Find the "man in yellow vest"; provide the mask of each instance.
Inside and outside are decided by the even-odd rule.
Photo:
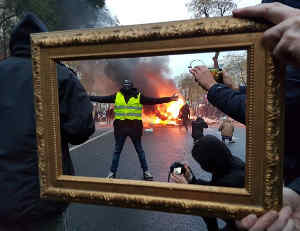
[[[144,180],[153,180],[153,177],[151,173],[148,168],[147,162],[145,157],[145,153],[142,146],[141,139],[143,133],[142,114],[143,105],[152,105],[164,103],[177,100],[178,96],[174,95],[170,97],[157,98],[153,98],[147,97],[142,94],[133,86],[133,82],[129,80],[124,80],[122,84],[120,91],[113,95],[107,96],[90,96],[90,100],[95,102],[104,103],[114,103],[114,109],[115,117],[114,124],[115,148],[113,156],[112,164],[107,178],[115,178],[119,163],[120,155],[127,137],[128,136],[130,137],[133,144],[138,155],[141,166],[143,170],[143,176]]]

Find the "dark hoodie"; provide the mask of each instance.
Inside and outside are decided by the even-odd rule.
[[[236,187],[244,187],[244,183],[245,165],[243,161],[237,157],[233,156],[227,146],[221,141],[216,137],[212,135],[206,135],[197,140],[193,147],[192,151],[192,155],[194,159],[198,162],[202,169],[208,172],[212,173],[212,181],[205,183],[213,186]],[[193,182],[197,184],[197,180],[195,178]],[[199,184],[203,184],[203,180],[200,180]]]
[[[54,201],[40,200],[40,196],[38,164],[34,102],[32,76],[32,66],[30,44],[30,33],[43,32],[47,31],[46,27],[37,17],[32,14],[26,14],[22,21],[16,26],[11,35],[10,44],[10,48],[11,56],[5,60],[0,62],[0,125],[1,129],[0,140],[0,181],[1,185],[0,194],[0,220],[8,223],[19,222],[29,222],[54,215],[60,214],[64,211],[68,204]],[[62,143],[63,161],[63,168],[64,174],[73,174],[73,168],[68,149],[68,143],[77,144],[84,142],[94,131],[94,125],[92,115],[92,106],[84,89],[74,74],[62,65],[58,65],[59,101]]]
[[[197,140],[192,150],[192,155],[193,157],[205,171],[212,173],[212,180],[208,181],[200,179],[193,178],[191,184],[207,185],[214,186],[232,187],[243,188],[244,186],[245,169],[245,165],[243,161],[237,157],[233,156],[227,146],[216,137],[212,135],[206,135]],[[215,231],[219,230],[216,218],[210,218],[205,217],[203,218],[207,226],[208,231]],[[237,229],[233,220],[229,219],[230,220],[226,220],[226,225],[223,230],[233,231]]]

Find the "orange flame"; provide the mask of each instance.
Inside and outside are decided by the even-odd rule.
[[[143,114],[143,122],[147,124],[154,124],[173,125],[177,125],[178,123],[178,116],[181,108],[184,104],[184,102],[183,98],[179,98],[177,101],[173,101],[168,103],[156,105],[156,108],[155,113],[149,114]]]

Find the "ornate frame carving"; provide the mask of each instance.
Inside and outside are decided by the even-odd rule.
[[[282,205],[282,157],[283,149],[282,136],[283,132],[282,85],[275,76],[275,69],[269,53],[261,44],[262,33],[269,26],[251,21],[238,19],[230,17],[224,17],[129,26],[100,29],[78,30],[32,34],[32,45],[34,92],[36,107],[37,137],[41,190],[41,196],[44,198],[136,208],[200,215],[240,218],[250,213],[261,214],[270,209],[279,209]],[[200,51],[247,49],[248,51],[247,114],[246,176],[245,187],[241,189],[220,187],[185,185],[156,182],[151,182],[72,176],[62,175],[57,81],[55,61],[67,60],[142,56],[184,53]]]

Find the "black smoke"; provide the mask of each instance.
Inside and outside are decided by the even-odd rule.
[[[139,89],[144,95],[153,97],[157,97],[168,96],[173,94],[177,92],[174,80],[172,78],[170,75],[169,64],[169,56],[158,56],[156,57],[130,58],[111,60],[108,61],[104,71],[105,75],[107,76],[115,82],[120,86],[120,85],[124,79],[129,79],[133,81],[135,87]]]
[[[60,21],[59,30],[80,29],[102,27],[114,26],[118,24],[118,20],[111,16],[110,12],[104,7],[106,6],[101,7],[94,5],[93,6],[89,0],[60,0],[62,1],[57,1],[58,15],[60,15]]]

